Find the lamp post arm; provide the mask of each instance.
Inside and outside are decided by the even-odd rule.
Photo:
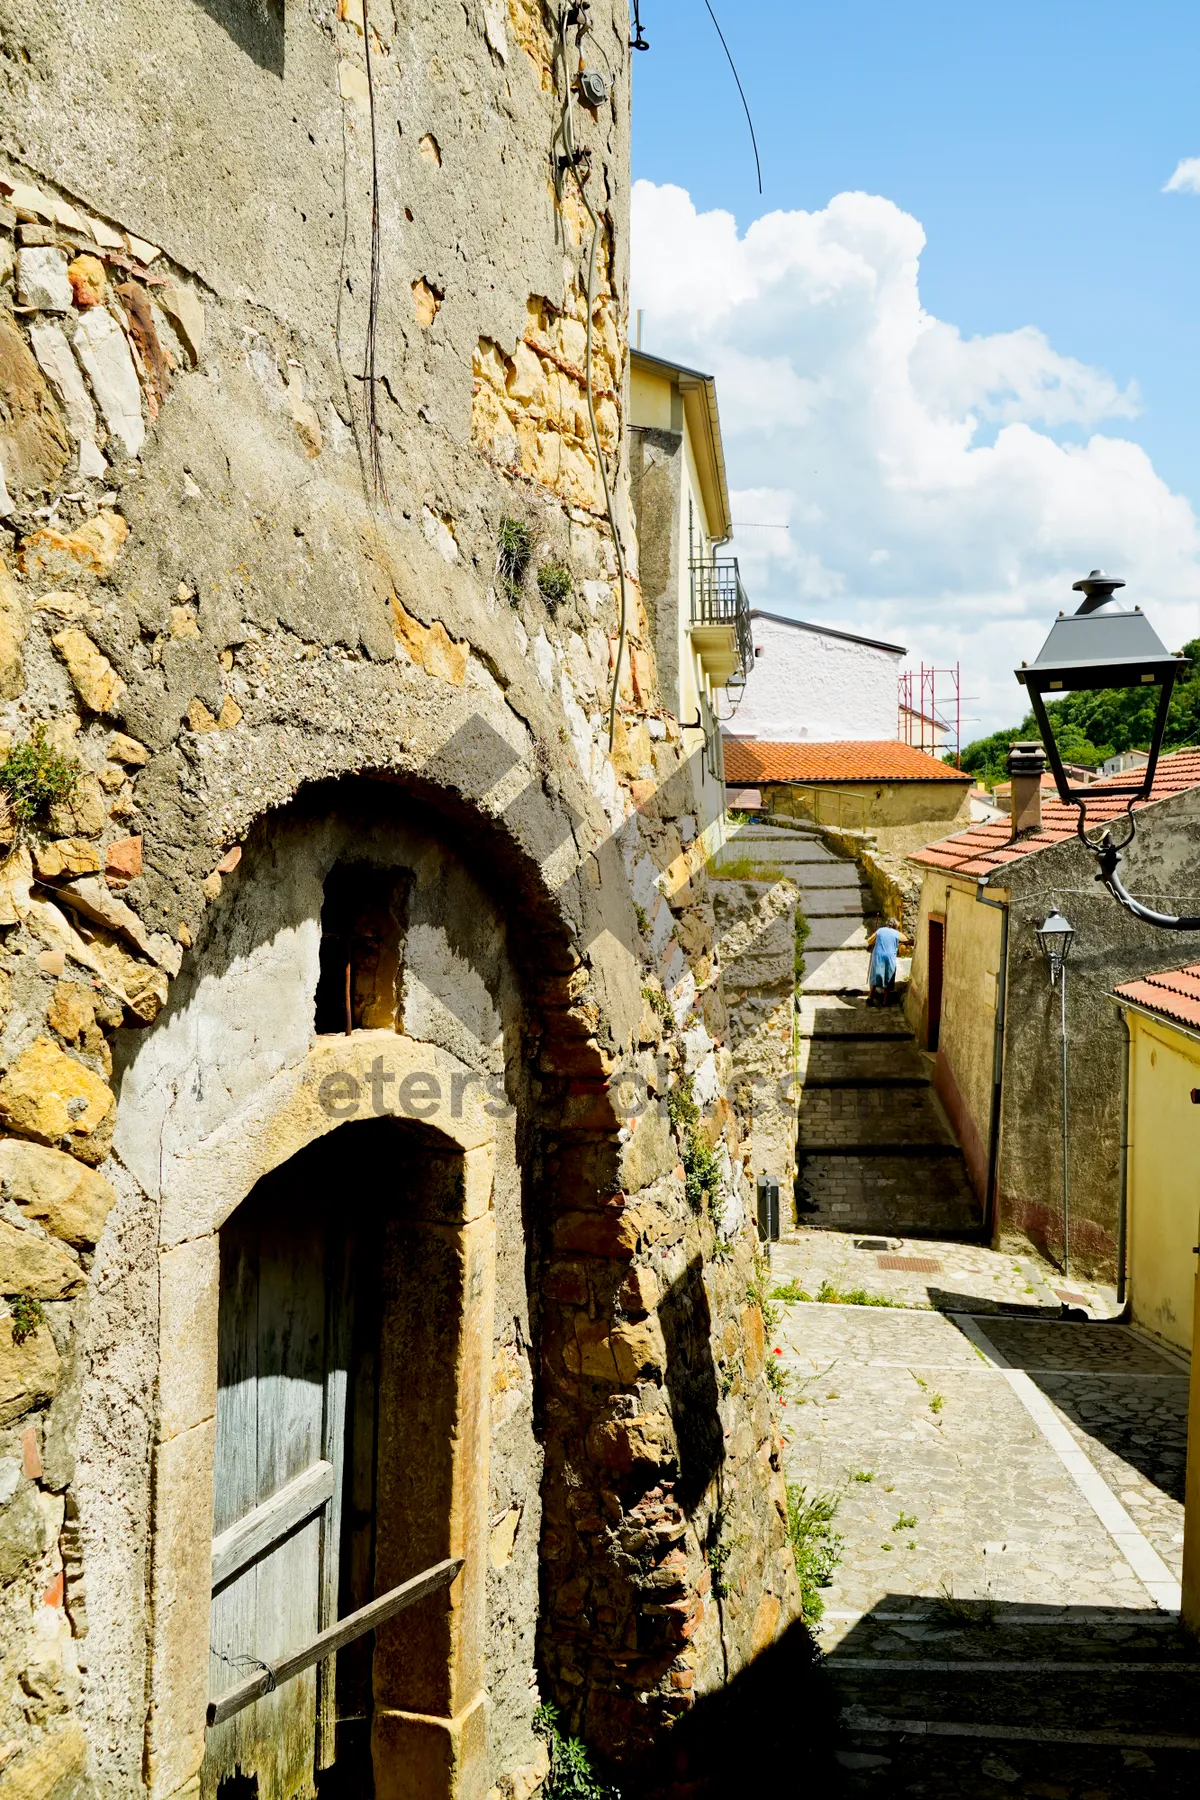
[[[1122,856],[1106,831],[1101,845],[1095,845],[1083,840],[1098,860],[1099,868],[1096,879],[1105,885],[1119,905],[1142,922],[1159,929],[1200,932],[1200,916],[1172,916],[1155,911],[1145,906],[1129,893],[1116,871]]]

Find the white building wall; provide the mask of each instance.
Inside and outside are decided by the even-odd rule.
[[[743,696],[725,730],[732,736],[774,741],[896,740],[898,727],[898,678],[905,650],[887,649],[810,627],[778,622],[759,614],[752,622],[757,655]]]

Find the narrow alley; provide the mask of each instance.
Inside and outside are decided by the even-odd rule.
[[[1123,1326],[1057,1320],[1053,1293],[1027,1262],[950,1242],[918,1245],[933,1267],[920,1303],[911,1270],[888,1271],[886,1264],[913,1260],[839,1238],[835,1292],[855,1295],[855,1304],[813,1304],[799,1298],[831,1262],[832,1243],[810,1257],[808,1234],[771,1255],[780,1318],[774,1342],[788,1375],[786,1465],[793,1508],[832,1515],[820,1545],[837,1563],[810,1609],[841,1706],[842,1763],[851,1793],[1030,1795],[1052,1800],[1194,1793],[1200,1748],[1200,1654],[1178,1625],[1187,1388],[1187,1365]]]
[[[900,1008],[866,1007],[866,941],[875,921],[855,865],[829,848],[818,831],[761,824],[738,831],[738,844],[798,883],[810,926],[799,996],[798,1226],[770,1251],[776,1351],[784,1375],[785,1469],[805,1607],[838,1703],[838,1764],[850,1795],[1030,1796],[1043,1800],[1118,1800],[1194,1793],[1200,1768],[1200,1649],[1179,1628],[1188,1361],[1120,1323],[1114,1290],[1063,1274],[1037,1255],[988,1249],[962,1155],[931,1082],[931,1059],[919,1049]]]

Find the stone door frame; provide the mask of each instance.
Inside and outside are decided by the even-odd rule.
[[[458,1301],[457,1319],[431,1321],[452,1372],[442,1424],[451,1444],[441,1515],[442,1556],[462,1556],[466,1567],[448,1591],[448,1605],[419,1607],[399,1622],[408,1641],[398,1654],[399,1631],[377,1641],[373,1746],[379,1800],[482,1800],[486,1783],[485,1653],[491,1352],[496,1257],[492,1197],[496,1127],[480,1077],[446,1051],[387,1029],[316,1040],[303,1061],[265,1083],[236,1117],[194,1147],[161,1202],[159,1261],[159,1400],[152,1453],[150,1673],[144,1764],[151,1800],[198,1793],[208,1695],[213,1467],[217,1374],[220,1227],[263,1177],[332,1129],[374,1115],[374,1095],[387,1093],[386,1107],[415,1120],[445,1172],[413,1224]],[[414,1643],[419,1647],[417,1691],[429,1711],[407,1710],[395,1703],[414,1682]],[[381,1484],[381,1515],[389,1499]]]

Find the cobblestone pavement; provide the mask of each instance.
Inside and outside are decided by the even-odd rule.
[[[1102,1319],[1118,1311],[1115,1291],[1109,1286],[1063,1277],[1057,1269],[1024,1247],[1017,1253],[997,1252],[978,1244],[923,1238],[866,1237],[861,1234],[802,1228],[772,1250],[772,1264],[780,1281],[796,1280],[800,1287],[815,1294],[824,1280],[841,1291],[853,1288],[912,1307],[979,1312],[1009,1307],[1046,1309],[1057,1314],[1065,1302]],[[936,1264],[936,1268],[899,1269],[881,1264],[881,1257]]]
[[[784,1417],[788,1481],[839,1499],[833,1528],[843,1540],[818,1631],[842,1710],[841,1766],[848,1794],[1035,1795],[1045,1800],[1125,1800],[1200,1791],[1200,1647],[1180,1633],[1177,1618],[1187,1373],[1183,1362],[1120,1325],[1069,1322],[1046,1316],[1058,1304],[1052,1274],[1023,1258],[925,1241],[946,1264],[937,1279],[956,1295],[957,1314],[929,1309],[929,1293],[905,1307],[783,1303],[773,1342],[791,1379]],[[868,1287],[867,1253],[825,1231],[772,1249],[773,1281]],[[1028,1284],[1047,1310],[1006,1316],[995,1309]],[[876,1289],[911,1279],[904,1271],[878,1271]]]

